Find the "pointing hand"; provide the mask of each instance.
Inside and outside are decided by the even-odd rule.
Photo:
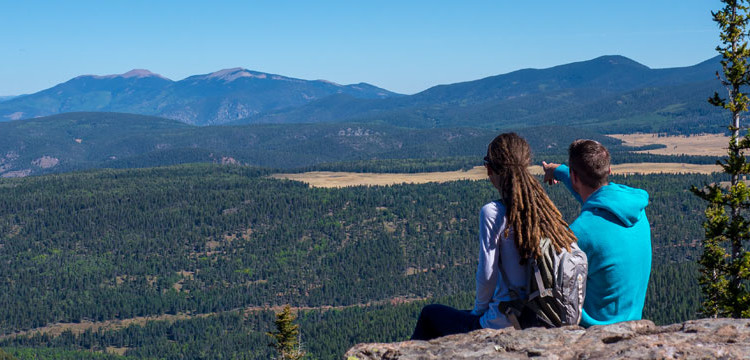
[[[554,178],[554,173],[555,169],[561,164],[551,163],[547,163],[543,161],[542,164],[544,172],[544,177],[543,181],[550,185],[557,184],[558,182],[559,181]]]

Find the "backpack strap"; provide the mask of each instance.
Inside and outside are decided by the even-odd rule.
[[[529,300],[530,300],[538,296],[542,297],[546,297],[553,296],[552,289],[546,288],[543,281],[539,267],[535,258],[531,258],[531,263],[534,275],[530,281],[535,280],[538,290],[533,292],[534,293],[529,294]]]
[[[522,301],[518,299],[516,292],[512,292],[515,298],[515,300],[498,303],[499,312],[503,313],[516,330],[522,330],[519,319],[522,313],[521,309],[522,309],[524,305]]]

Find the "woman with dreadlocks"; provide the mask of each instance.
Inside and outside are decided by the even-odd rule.
[[[476,296],[473,311],[464,311],[437,304],[429,305],[423,308],[411,340],[427,340],[447,335],[468,332],[483,328],[497,329],[511,326],[510,321],[498,307],[503,302],[527,298],[526,289],[530,273],[527,261],[540,255],[540,239],[547,236],[558,253],[563,248],[570,250],[570,245],[577,240],[558,210],[546,194],[537,178],[530,174],[528,167],[531,163],[531,152],[528,143],[515,133],[504,133],[496,137],[488,146],[487,155],[484,159],[489,180],[500,193],[500,200],[490,202],[483,206],[480,212],[479,237],[479,258],[476,276]]]

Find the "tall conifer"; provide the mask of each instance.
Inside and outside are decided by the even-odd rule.
[[[750,293],[747,288],[750,278],[750,253],[744,249],[750,237],[750,223],[746,217],[750,208],[750,190],[741,179],[750,172],[750,165],[747,161],[744,151],[750,148],[750,133],[740,136],[740,121],[742,116],[748,109],[747,86],[750,82],[750,74],[748,70],[748,59],[750,52],[747,47],[748,4],[746,0],[722,0],[724,7],[720,10],[712,13],[714,21],[718,24],[721,31],[721,44],[715,49],[724,56],[721,62],[723,73],[716,72],[717,77],[727,90],[726,98],[721,97],[716,91],[708,101],[713,105],[721,107],[731,112],[731,122],[728,127],[731,133],[727,159],[717,162],[731,178],[730,186],[727,190],[719,184],[708,185],[701,189],[693,187],[691,191],[709,202],[706,210],[705,237],[703,244],[703,253],[698,263],[702,266],[700,281],[705,297],[702,307],[703,314],[709,316],[750,317]]]
[[[276,332],[266,333],[276,341],[268,344],[276,349],[279,355],[279,359],[284,360],[297,360],[301,359],[305,356],[305,352],[301,350],[299,339],[299,325],[294,323],[296,317],[292,312],[290,306],[286,305],[282,311],[276,314],[275,327],[276,325]]]

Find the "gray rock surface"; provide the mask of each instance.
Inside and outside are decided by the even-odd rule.
[[[485,329],[466,334],[448,336],[430,341],[410,341],[386,344],[359,344],[350,349],[343,357],[348,360],[381,359],[385,360],[404,359],[625,359],[750,359],[750,320],[728,319],[704,319],[666,326],[657,326],[649,320],[627,322],[604,326],[596,326],[586,329],[577,326],[554,329],[537,328],[520,331],[512,329],[497,330]]]

